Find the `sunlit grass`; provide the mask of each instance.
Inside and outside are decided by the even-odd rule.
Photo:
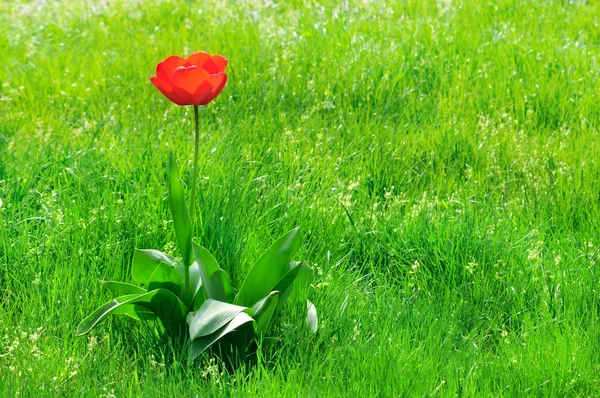
[[[595,395],[600,387],[599,270],[600,225],[599,100],[600,6],[594,1],[402,1],[310,2],[133,1],[20,1],[0,2],[0,395],[222,395],[295,396],[507,395]],[[111,319],[87,339],[73,337],[79,321],[111,296],[98,284],[99,279],[131,281],[129,270],[134,247],[176,252],[166,193],[166,166],[169,150],[182,162],[192,160],[191,108],[178,108],[164,99],[148,81],[157,62],[172,54],[186,55],[198,49],[227,56],[229,81],[221,96],[202,112],[201,163],[198,212],[203,216],[194,233],[239,285],[249,265],[279,235],[301,224],[306,242],[299,256],[319,270],[312,299],[319,310],[320,331],[313,337],[304,330],[303,308],[286,315],[276,327],[281,344],[233,373],[206,359],[187,364],[184,352],[128,319]]]

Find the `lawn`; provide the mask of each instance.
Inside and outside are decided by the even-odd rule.
[[[0,396],[257,396],[272,397],[519,396],[592,396],[600,394],[600,5],[594,1],[507,0],[487,1],[448,0],[278,1],[262,0],[30,1],[0,1]],[[75,337],[75,328],[85,316],[112,297],[99,280],[132,281],[130,266],[134,248],[152,248],[177,255],[167,193],[167,162],[172,150],[187,180],[193,154],[192,108],[172,105],[149,83],[156,64],[171,54],[186,55],[202,50],[223,55],[229,60],[227,86],[216,100],[201,110],[200,172],[194,233],[239,285],[252,263],[280,234],[301,225],[305,242],[298,255],[317,271],[310,297],[319,311],[319,330],[312,336],[304,326],[306,307],[289,306],[272,329],[281,342],[232,370],[206,355],[190,363],[181,347],[157,336],[154,330],[125,317],[113,317],[86,336]]]

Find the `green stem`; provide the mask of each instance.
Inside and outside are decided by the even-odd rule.
[[[191,187],[192,189],[190,203],[190,218],[193,226],[194,223],[196,208],[197,177],[198,173],[198,163],[199,141],[199,111],[198,106],[194,106],[194,118],[195,130],[194,155]],[[184,267],[184,289],[188,298],[188,304],[191,308],[192,304],[192,296],[190,291],[189,268],[189,264]]]
[[[199,111],[198,106],[194,106],[195,135],[194,150],[194,156],[192,177],[191,188],[192,186],[191,198],[191,202],[190,217],[193,225],[194,222],[196,206],[196,193],[197,185],[198,163],[199,141]]]

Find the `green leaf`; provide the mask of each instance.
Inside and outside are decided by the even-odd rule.
[[[212,299],[225,302],[231,302],[233,297],[233,292],[228,275],[220,268],[216,260],[207,249],[194,242],[193,245],[194,256],[199,266],[199,270],[206,297]]]
[[[301,246],[301,237],[299,228],[295,228],[277,240],[257,261],[251,269],[245,279],[234,301],[237,305],[252,306],[259,300],[269,294],[289,270],[289,265],[292,258]]]
[[[310,300],[306,300],[307,302],[307,314],[306,323],[308,328],[312,333],[316,333],[318,329],[318,318],[316,308],[312,302]]]
[[[181,276],[174,266],[163,263],[159,263],[157,267],[150,278],[148,285],[148,291],[154,290],[160,288],[168,290],[180,297],[182,292],[182,287],[183,281]]]
[[[172,152],[169,158],[169,195],[174,225],[179,249],[183,259],[183,263],[186,268],[191,264],[192,251],[192,227],[190,217],[185,202],[183,185],[180,179],[178,169]]]
[[[169,330],[172,334],[178,335],[186,330],[186,317],[188,310],[182,301],[170,291],[163,289],[157,289],[148,293],[156,292],[154,296],[149,297],[150,301],[149,304],[142,300],[141,304],[153,310],[157,315],[163,324],[165,328]]]
[[[265,333],[269,325],[278,303],[279,295],[279,291],[273,291],[266,297],[256,303],[252,308],[254,312],[255,325],[255,329],[257,336]]]
[[[298,271],[293,283],[287,287],[283,286],[285,277],[279,282],[275,289],[282,291],[278,306],[278,309],[282,307],[289,298],[292,302],[303,303],[307,296],[311,287],[311,284],[314,278],[314,270],[304,262],[296,262],[292,261],[290,264],[290,271],[297,267]]]
[[[140,249],[135,249],[132,264],[132,276],[137,282],[144,285],[148,284],[152,275],[160,263],[164,263],[175,266],[175,260],[170,256],[157,250],[147,249],[144,250]]]
[[[220,329],[210,335],[201,337],[191,341],[188,350],[188,359],[192,361],[213,344],[226,335],[234,331],[241,326],[249,322],[255,322],[249,315],[244,312],[240,312],[230,321]]]
[[[187,295],[190,299],[193,304],[191,308],[196,309],[205,301],[204,289],[202,289],[202,281],[200,273],[199,263],[195,262],[190,265],[189,272],[189,287],[191,291],[191,294]]]
[[[125,315],[130,317],[136,320],[143,321],[147,321],[154,320],[158,317],[152,310],[140,304],[126,304],[118,307],[111,313],[114,315]]]
[[[292,286],[301,269],[301,266],[306,264],[303,262],[299,263],[299,262],[292,261],[289,265],[289,270],[278,282],[273,289],[284,293],[280,296],[279,305],[280,308],[284,304],[292,290]]]
[[[96,325],[108,315],[113,312],[119,307],[128,303],[128,301],[136,298],[141,295],[127,295],[120,297],[116,298],[103,305],[97,309],[91,314],[83,320],[78,326],[76,334],[80,335],[84,334],[88,332]]]
[[[119,314],[124,314],[130,309],[124,308],[119,308],[125,305],[138,304],[147,308],[152,311],[158,316],[165,327],[174,332],[178,332],[185,324],[186,309],[181,300],[168,290],[161,289],[158,289],[142,294],[123,296],[112,300],[99,308],[83,320],[79,325],[77,329],[77,335],[81,335],[86,333],[112,313]]]
[[[197,311],[202,305],[206,300],[206,299],[203,286],[201,286],[201,287],[194,297],[191,311]]]
[[[114,293],[121,295],[142,294],[146,292],[146,289],[138,286],[126,283],[113,281],[102,281],[102,285]]]
[[[209,281],[209,285],[213,286],[218,286],[219,292],[219,296],[223,298],[225,302],[231,303],[234,298],[234,293],[230,281],[228,274],[224,270],[220,269],[212,274]]]
[[[310,282],[312,281],[312,269],[307,266],[305,262],[298,262],[292,261],[289,265],[290,270],[284,276],[273,289],[282,292],[278,301],[277,309],[281,309],[286,302],[292,291],[301,291],[303,295],[303,301],[306,296],[305,295],[306,285],[310,286]]]
[[[228,323],[240,312],[244,312],[251,316],[253,315],[253,311],[249,308],[235,305],[211,299],[207,299],[203,304],[198,311],[192,312],[187,315],[187,321],[189,325],[189,336],[191,340],[211,334]]]

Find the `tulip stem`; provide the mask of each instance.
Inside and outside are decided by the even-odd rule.
[[[199,111],[198,106],[194,106],[195,135],[194,150],[193,170],[191,188],[192,188],[191,197],[191,203],[190,216],[192,223],[194,222],[196,207],[196,194],[197,186],[198,164],[199,140]]]
[[[198,106],[194,106],[194,123],[195,127],[194,150],[194,155],[191,188],[192,187],[190,205],[190,218],[193,226],[196,210],[196,198],[197,186],[198,164],[199,140],[199,111]],[[184,290],[186,295],[189,295],[189,300],[194,300],[190,291],[189,269],[189,265],[184,267]],[[189,304],[190,308],[193,304],[191,301]]]

